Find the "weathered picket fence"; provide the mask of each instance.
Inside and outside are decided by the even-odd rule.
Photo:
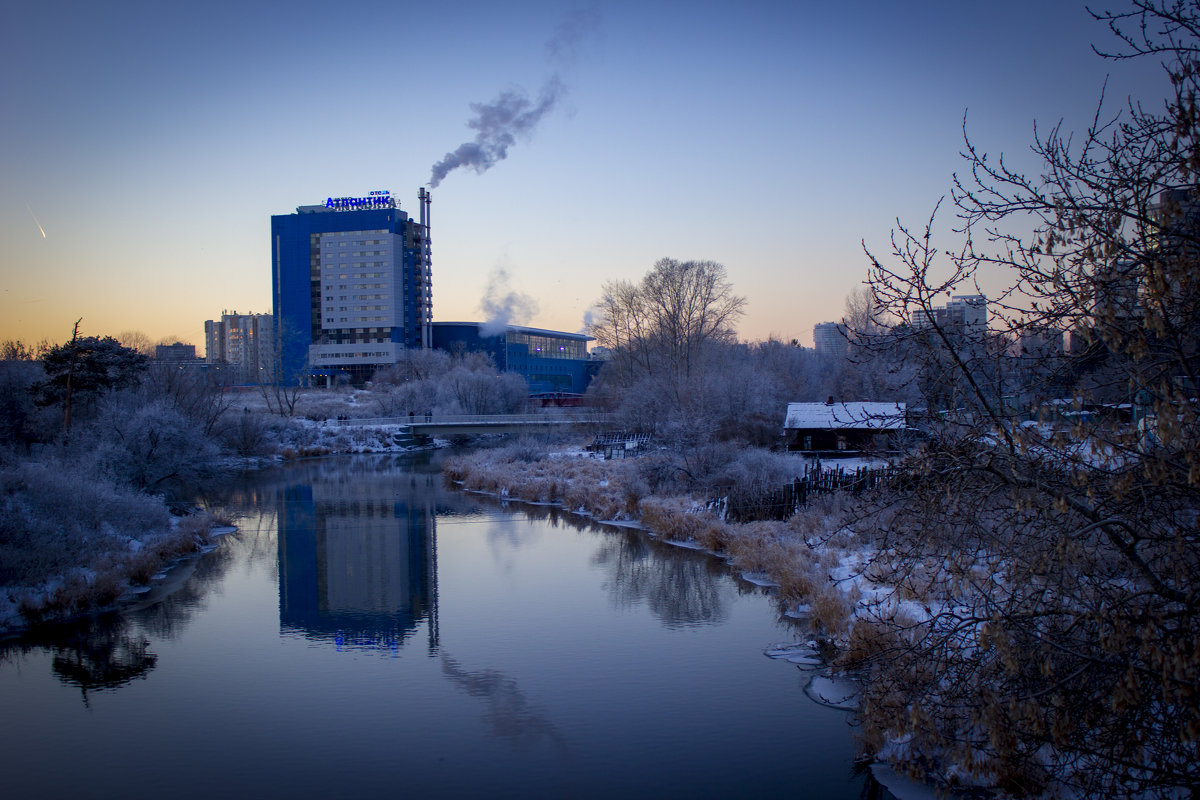
[[[786,520],[807,504],[813,495],[844,491],[857,495],[885,484],[897,477],[901,472],[893,465],[874,467],[860,466],[850,470],[840,466],[826,467],[818,463],[805,465],[804,473],[788,484],[772,487],[723,487],[708,503],[709,508],[720,512],[723,518],[732,522],[745,522],[757,520]]]

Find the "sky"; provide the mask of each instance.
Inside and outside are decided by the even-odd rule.
[[[1104,61],[1090,47],[1114,44],[1109,31],[1071,0],[770,2],[618,0],[580,4],[547,0],[408,2],[124,2],[8,0],[0,17],[0,339],[65,341],[78,318],[84,335],[116,335],[129,329],[203,346],[203,323],[226,311],[271,312],[269,217],[337,197],[387,190],[416,218],[418,188],[436,182],[431,205],[434,320],[482,320],[490,285],[522,296],[529,313],[514,323],[578,332],[608,280],[638,281],[660,258],[713,260],[725,265],[735,293],[747,299],[740,338],[812,341],[813,324],[842,318],[845,297],[867,277],[863,245],[884,256],[897,221],[922,227],[962,166],[963,125],[982,150],[1027,164],[1035,123],[1081,130],[1091,121],[1102,86],[1115,112],[1127,98],[1161,99],[1167,85],[1156,63]],[[503,97],[534,110],[501,158],[482,173],[465,164],[436,177],[432,168],[478,135],[471,119]],[[949,237],[953,216],[943,207],[936,230]]]

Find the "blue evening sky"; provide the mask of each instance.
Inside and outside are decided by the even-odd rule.
[[[0,338],[64,340],[79,316],[86,335],[133,329],[203,344],[203,321],[228,310],[270,312],[269,216],[336,197],[389,189],[411,214],[434,163],[474,136],[471,107],[512,90],[535,101],[555,75],[565,89],[558,102],[489,172],[456,169],[433,191],[434,317],[439,320],[481,319],[480,300],[497,269],[539,308],[524,324],[575,331],[608,279],[638,280],[660,257],[719,260],[748,305],[739,333],[747,340],[773,335],[810,344],[813,324],[841,317],[845,296],[866,277],[861,241],[882,252],[897,218],[920,227],[959,169],[964,111],[973,137],[986,151],[1022,159],[1036,122],[1081,129],[1089,122],[1106,75],[1114,111],[1131,95],[1156,103],[1166,85],[1156,64],[1105,62],[1089,50],[1112,39],[1079,3],[1066,0],[859,2],[669,2],[614,0],[587,5],[531,0],[497,2],[95,2],[9,0],[0,14]]]

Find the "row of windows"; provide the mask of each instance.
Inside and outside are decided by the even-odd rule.
[[[380,268],[385,266],[385,262],[381,261],[355,261],[339,262],[335,260],[325,259],[321,266],[327,271],[337,269],[341,270],[354,269]]]
[[[384,351],[378,352],[341,353],[326,353],[319,356],[320,360],[343,358],[373,358],[386,357],[390,355],[388,352]]]
[[[350,296],[349,299],[354,300],[380,300],[387,299],[387,296],[383,294],[359,294]],[[336,296],[334,295],[328,295],[324,298],[328,303],[336,300],[345,301],[349,298],[345,295]]]
[[[560,359],[581,359],[586,358],[586,343],[578,340],[511,332],[507,336],[510,357],[518,357],[526,354],[530,357]]]
[[[353,278],[379,278],[386,277],[388,273],[380,272],[358,272],[344,273],[337,273],[338,278],[342,279]],[[359,268],[382,266],[382,264],[365,264],[357,264],[351,266]],[[334,273],[330,273],[326,277],[331,279]]]
[[[326,332],[330,334],[361,335],[373,335],[377,333],[381,334],[390,333],[393,327],[385,326],[381,327],[368,327],[339,329]]]
[[[374,316],[364,316],[360,314],[356,314],[353,318],[353,322],[382,322],[387,321],[389,317],[380,315]],[[346,317],[338,317],[329,316],[325,318],[325,324],[330,324],[338,322],[350,322],[352,318]],[[370,310],[383,310],[381,306]],[[346,309],[339,309],[344,311]]]
[[[322,257],[325,262],[344,261],[348,259],[373,257],[374,256],[385,256],[390,255],[390,252],[385,250],[364,250],[360,251],[348,252],[341,253],[327,252]],[[374,262],[370,265],[382,265],[383,262]]]
[[[357,289],[388,288],[388,285],[383,283],[376,283],[372,284],[366,283],[359,283],[351,285]],[[347,284],[342,284],[326,283],[324,286],[324,291],[334,291],[335,287],[340,290],[347,288]],[[383,277],[382,274],[366,274],[362,275],[356,275],[351,277],[358,278]],[[346,279],[347,275],[341,275],[339,279]]]

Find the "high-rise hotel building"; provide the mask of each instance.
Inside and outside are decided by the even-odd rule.
[[[275,329],[282,374],[277,378],[290,384],[298,375],[347,373],[357,381],[367,377],[376,369],[402,360],[405,349],[429,347],[432,317],[430,228],[429,219],[430,194],[423,187],[419,192],[420,220],[410,219],[388,191],[373,192],[365,197],[329,198],[324,204],[298,207],[295,214],[271,216],[272,280]]]

